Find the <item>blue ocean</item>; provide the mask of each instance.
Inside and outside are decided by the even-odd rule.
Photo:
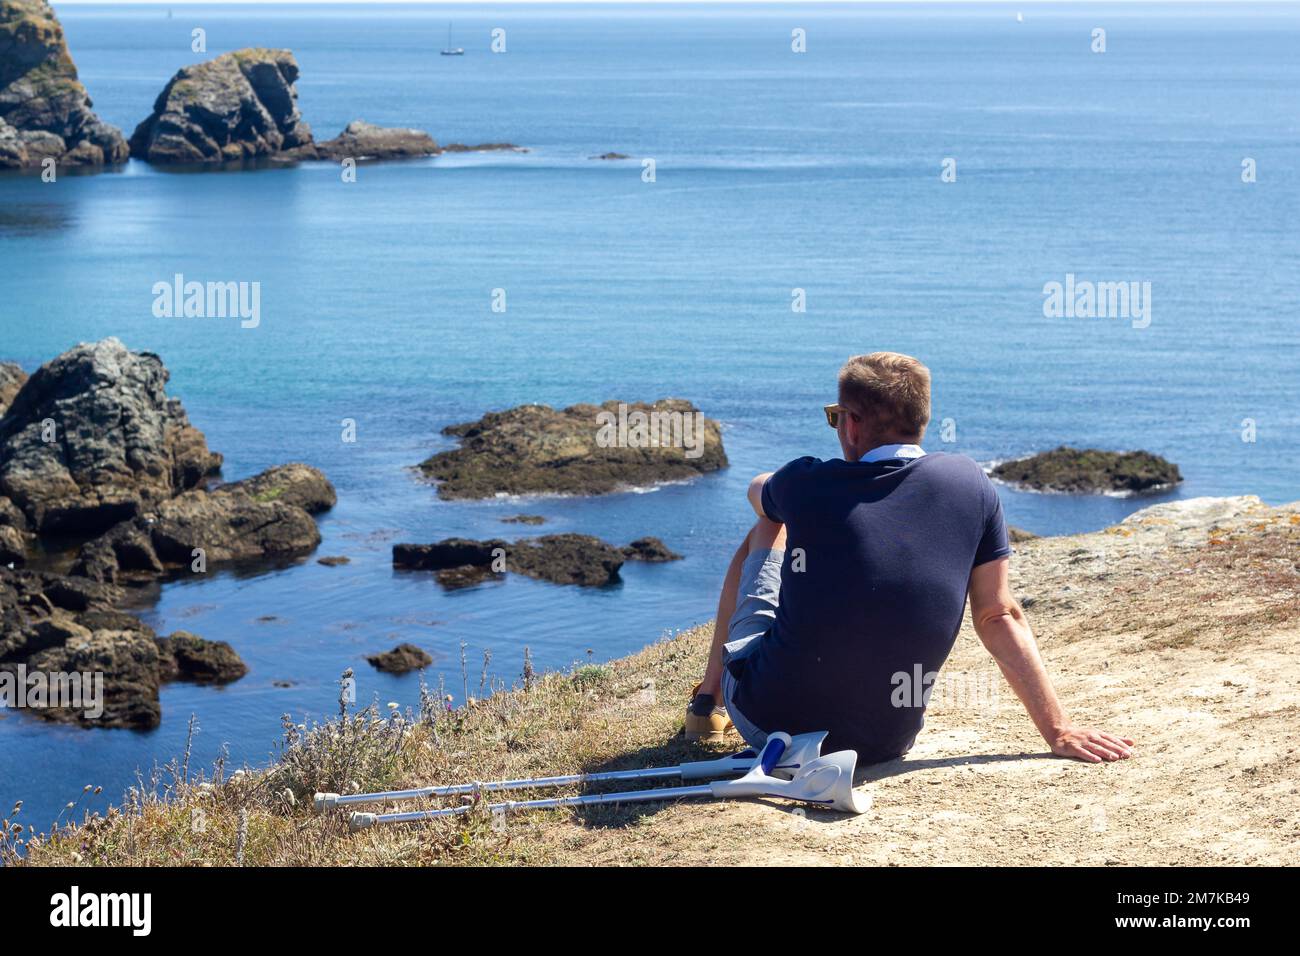
[[[748,524],[747,480],[798,455],[839,455],[822,413],[845,356],[884,348],[918,355],[935,375],[934,425],[925,445],[990,463],[1062,445],[1156,451],[1181,465],[1184,484],[1156,498],[1071,497],[1000,490],[1010,523],[1044,535],[1097,530],[1156,500],[1251,493],[1275,504],[1300,498],[1300,14],[1294,7],[1215,5],[413,5],[55,5],[98,114],[130,134],[176,69],[243,46],[290,47],[301,65],[300,109],[322,139],[354,120],[427,129],[439,142],[512,142],[528,149],[361,166],[350,184],[333,164],[185,175],[138,164],[98,175],[0,176],[0,356],[32,370],[78,342],[111,336],[163,357],[177,395],[235,480],[293,459],[321,467],[340,493],[317,554],[351,558],[342,568],[305,562],[257,576],[215,573],[149,594],[139,611],[160,634],[182,629],[234,644],[251,673],[224,689],[168,684],[157,731],[85,731],[0,712],[0,808],[25,799],[23,819],[44,828],[89,784],[105,790],[75,812],[116,802],[137,773],[181,753],[195,715],[194,766],[228,749],[233,762],[264,763],[288,713],[298,722],[332,713],[342,670],[356,669],[360,702],[416,704],[419,678],[378,674],[363,658],[407,640],[435,655],[426,679],[463,698],[462,643],[474,695],[486,651],[492,677],[517,679],[527,646],[538,668],[612,659],[712,616],[724,565]],[[646,400],[683,396],[722,422],[731,468],[698,480],[601,497],[445,502],[411,468],[450,442],[440,429],[515,404]],[[587,532],[617,544],[654,534],[686,557],[679,563],[625,566],[621,585],[590,591],[516,577],[453,593],[390,566],[393,542],[515,535],[500,519],[522,511],[546,516],[541,532]],[[190,280],[260,282],[261,321],[155,318],[152,287],[180,273]],[[1149,322],[1046,316],[1043,286],[1065,278],[1150,283]],[[441,57],[449,28],[464,57]],[[206,30],[207,53],[192,52],[193,29]],[[504,30],[505,53],[491,52],[492,30]],[[1106,29],[1106,52],[1092,52],[1096,27]],[[356,422],[356,442],[342,441],[344,419]],[[592,160],[612,150],[633,160]]]

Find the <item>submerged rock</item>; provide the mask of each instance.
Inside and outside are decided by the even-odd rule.
[[[413,670],[424,668],[433,663],[433,658],[421,648],[409,643],[402,643],[389,651],[367,657],[367,661],[379,671],[396,674],[403,674]]]
[[[427,545],[398,544],[393,547],[393,565],[398,568],[435,571],[440,584],[450,588],[469,586],[509,572],[555,583],[594,587],[607,585],[619,580],[619,571],[625,560],[667,561],[679,558],[656,538],[644,538],[621,550],[590,535],[566,533],[519,540],[512,544],[501,539],[477,540],[454,538]]]
[[[621,550],[626,559],[655,563],[681,560],[683,556],[668,548],[659,538],[647,536],[636,540]]]
[[[63,166],[93,166],[126,162],[129,148],[118,129],[101,121],[92,110],[93,103],[80,81],[59,22],[48,0],[3,0],[0,4],[0,168],[38,167],[48,158]]]
[[[1037,490],[1076,493],[1123,492],[1143,492],[1163,489],[1179,483],[1182,479],[1178,466],[1156,455],[1144,451],[1114,452],[1091,449],[1080,450],[1061,446],[1056,449],[1026,458],[1002,463],[993,468],[992,475],[997,479]]]
[[[103,530],[185,490],[195,487],[220,469],[222,457],[209,451],[202,433],[192,427],[180,402],[164,393],[169,374],[156,354],[130,351],[113,337],[97,343],[79,345],[38,369],[19,390],[0,423],[0,494],[13,500],[37,533],[92,534]]]
[[[690,478],[727,466],[718,423],[705,417],[687,400],[667,399],[651,404],[610,401],[601,406],[581,404],[558,410],[545,405],[527,405],[485,415],[480,420],[447,427],[442,433],[461,439],[461,447],[435,454],[419,466],[425,477],[437,482],[439,494],[447,498],[483,498],[501,494],[602,494],[629,487]]]
[[[546,518],[540,515],[524,514],[518,514],[516,515],[504,517],[499,520],[503,523],[507,523],[531,525],[536,526],[546,523]]]
[[[509,143],[493,143],[467,144],[454,143],[441,146],[439,153],[497,152],[505,152],[528,153],[528,148]]]
[[[138,125],[130,140],[130,156],[154,163],[198,164],[231,162],[272,156],[313,144],[312,132],[298,110],[295,82],[300,70],[290,50],[249,48],[221,55],[210,61],[182,68],[168,83],[155,102],[152,114]]]

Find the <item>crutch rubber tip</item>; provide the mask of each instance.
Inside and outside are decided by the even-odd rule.
[[[374,825],[377,821],[377,817],[375,813],[361,812],[355,812],[350,816],[349,825],[351,830],[356,831],[364,829]]]
[[[326,810],[334,809],[337,805],[338,794],[317,792],[314,796],[314,807],[317,812],[322,812]]]

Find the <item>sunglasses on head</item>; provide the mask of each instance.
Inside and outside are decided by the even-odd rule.
[[[828,425],[833,428],[838,428],[841,415],[855,415],[852,411],[839,404],[829,404],[824,406],[824,410]]]

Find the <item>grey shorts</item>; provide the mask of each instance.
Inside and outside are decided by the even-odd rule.
[[[779,598],[784,550],[764,550],[751,553],[742,564],[736,608],[728,624],[728,642],[724,645],[722,687],[723,702],[736,729],[750,746],[759,749],[766,743],[767,733],[741,713],[734,701],[739,684],[738,678],[733,674],[731,665],[742,661],[756,650],[773,625]]]

